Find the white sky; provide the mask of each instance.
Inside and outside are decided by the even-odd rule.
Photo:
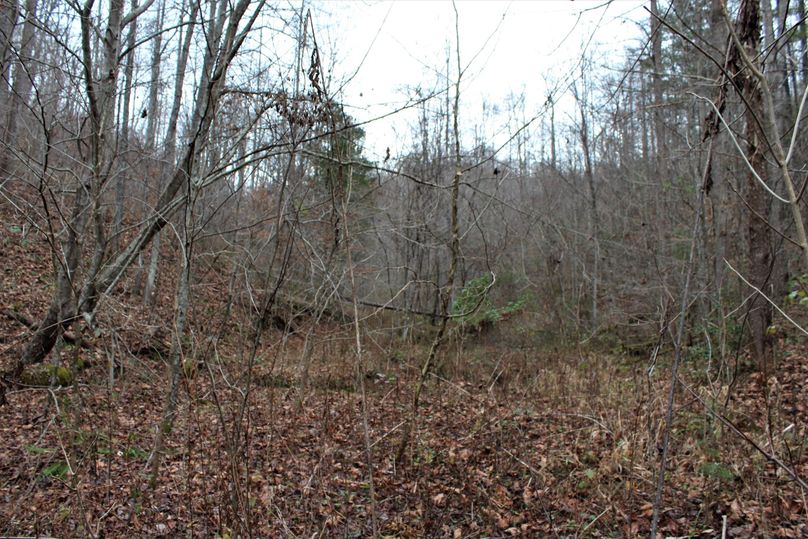
[[[586,44],[597,64],[621,64],[625,47],[639,42],[649,17],[640,0],[617,0],[606,6],[603,0],[578,2],[551,0],[483,1],[459,0],[456,4],[459,15],[461,63],[468,68],[461,87],[461,122],[467,138],[475,125],[482,122],[483,99],[500,106],[501,114],[486,120],[485,131],[497,143],[507,138],[505,100],[509,93],[525,94],[527,119],[537,114],[546,100],[549,84],[556,84],[579,72],[575,67]],[[427,92],[437,87],[445,71],[447,46],[452,49],[452,78],[456,76],[454,51],[455,37],[455,15],[452,3],[446,0],[352,1],[319,1],[313,11],[324,62],[331,62],[328,52],[333,52],[336,61],[334,67],[336,80],[356,74],[344,87],[342,98],[350,115],[362,121],[387,113],[403,105],[419,85]],[[381,159],[386,147],[390,147],[394,157],[409,150],[407,140],[416,122],[417,111],[411,110],[365,127],[367,155],[371,160]],[[556,117],[562,119],[564,101]],[[561,82],[561,90],[569,86]]]

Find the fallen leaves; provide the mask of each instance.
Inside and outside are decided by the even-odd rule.
[[[244,371],[236,359],[223,363],[215,385],[198,375],[181,399],[175,430],[169,438],[163,475],[155,491],[148,490],[142,472],[165,399],[162,361],[151,357],[130,358],[125,376],[109,391],[103,357],[96,353],[95,367],[81,374],[81,385],[55,391],[60,407],[57,413],[46,390],[10,393],[10,404],[0,409],[0,534],[46,532],[62,537],[85,537],[96,527],[107,537],[157,536],[238,537],[240,527],[259,537],[303,536],[358,537],[370,535],[371,498],[362,432],[360,396],[352,391],[350,370],[336,361],[320,367],[324,379],[339,381],[341,389],[262,386],[252,388],[248,413],[237,441],[232,439],[237,407],[243,396],[235,387]],[[595,373],[576,371],[578,363],[557,358],[534,382],[498,395],[485,384],[466,383],[428,388],[416,430],[413,460],[400,467],[392,459],[398,437],[389,434],[402,420],[409,401],[407,365],[395,373],[396,387],[368,384],[376,509],[383,538],[453,537],[635,536],[645,533],[653,513],[654,471],[657,465],[654,396],[612,367],[597,395],[591,394]],[[767,533],[781,537],[807,537],[805,507],[793,484],[731,437],[712,436],[702,410],[683,407],[675,435],[663,514],[665,533],[681,536],[721,529],[726,516],[728,537],[750,537]],[[754,375],[734,391],[732,413],[764,439],[770,431],[779,450],[799,448],[806,434],[808,349],[793,344],[774,381]],[[150,349],[147,328],[128,329],[122,340],[133,351]],[[767,432],[766,392],[786,411]],[[38,287],[24,279],[12,293],[13,301],[28,301]],[[37,263],[20,250],[11,252],[13,263],[36,272]],[[282,376],[268,368],[269,380],[295,381],[293,368]],[[804,475],[808,469],[804,452],[796,454],[795,468]],[[66,455],[76,475],[60,474]],[[239,358],[237,343],[230,343],[230,357]],[[299,350],[292,349],[281,360],[298,357]],[[159,346],[167,333],[152,332]],[[0,329],[10,329],[8,319],[0,319]],[[7,271],[4,283],[20,278]],[[733,475],[703,472],[730,469]],[[228,341],[217,344],[226,357]]]

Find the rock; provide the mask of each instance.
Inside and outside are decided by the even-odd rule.
[[[50,386],[52,381],[57,386],[68,386],[73,384],[74,380],[74,373],[67,367],[41,363],[28,366],[23,370],[20,379],[24,385],[46,387]]]

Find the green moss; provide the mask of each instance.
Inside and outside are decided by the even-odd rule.
[[[74,381],[74,374],[69,368],[61,366],[57,366],[55,371],[57,383],[61,386],[72,385]]]
[[[73,384],[74,380],[74,374],[69,368],[62,366],[57,366],[46,364],[37,364],[26,367],[23,371],[21,377],[22,383],[33,386],[50,386],[53,379],[56,386],[68,386]]]

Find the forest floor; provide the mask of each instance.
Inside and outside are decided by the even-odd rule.
[[[153,310],[144,309],[124,290],[108,300],[99,335],[87,335],[87,348],[66,346],[57,360],[75,368],[78,357],[85,366],[70,386],[55,388],[15,386],[0,412],[0,535],[71,537],[372,537],[374,518],[381,537],[647,537],[652,515],[670,373],[669,360],[660,359],[650,378],[647,357],[628,357],[582,350],[553,351],[470,341],[448,347],[423,396],[405,463],[394,462],[425,345],[382,346],[370,334],[361,369],[357,369],[348,331],[317,326],[308,337],[317,344],[305,370],[303,337],[267,330],[251,372],[245,367],[250,334],[233,321],[219,341],[208,340],[220,309],[217,300],[226,277],[197,278],[190,344],[206,362],[186,370],[177,414],[156,484],[151,485],[145,468],[168,395],[165,357],[171,324],[172,284]],[[744,368],[729,383],[727,374],[706,375],[704,358],[688,356],[681,379],[690,390],[678,390],[660,523],[661,537],[808,537],[807,498],[792,478],[762,453],[774,454],[801,478],[808,478],[808,345],[781,338],[775,372],[768,378]],[[7,209],[2,219],[1,306],[35,319],[45,311],[50,290],[48,246]],[[5,371],[15,360],[29,330],[8,316],[0,316],[0,369]],[[744,433],[745,440],[709,411],[708,406]],[[117,367],[110,382],[110,360]],[[363,414],[362,386],[368,410]]]

